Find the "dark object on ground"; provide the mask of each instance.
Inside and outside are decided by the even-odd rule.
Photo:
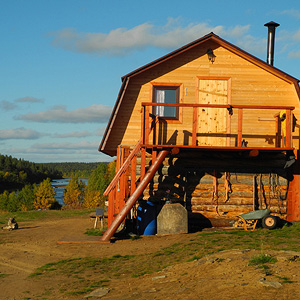
[[[18,224],[15,219],[14,217],[10,218],[9,217],[8,224],[8,225],[1,228],[3,229],[10,230],[14,230],[18,229]]]

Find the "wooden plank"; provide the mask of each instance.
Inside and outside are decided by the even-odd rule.
[[[143,147],[141,149],[141,162],[140,181],[143,180],[143,179],[145,175],[146,159],[146,149],[147,148]]]
[[[231,108],[229,107],[240,109],[238,108],[250,109],[254,109],[275,110],[293,110],[296,108],[293,106],[288,106],[260,105],[243,105],[231,104],[233,105],[225,104],[205,104],[185,103],[167,103],[161,104],[146,102],[142,102],[142,106],[156,106],[177,107],[195,107],[222,108]]]
[[[241,108],[239,108],[238,113],[238,138],[237,145],[238,147],[242,147],[242,132],[243,116],[243,109]]]
[[[291,110],[286,110],[286,145],[284,146],[289,147],[291,147],[291,121],[292,117],[291,114]]]
[[[145,123],[144,127],[145,125],[144,131],[145,135],[144,133],[144,142],[145,144],[149,144],[149,139],[150,129],[149,125],[150,126],[149,120],[150,118],[149,114],[150,112],[150,108],[151,107],[147,106],[145,108],[145,114],[144,119],[145,117],[144,125]]]
[[[193,119],[192,136],[192,145],[195,146],[196,146],[197,140],[197,132],[198,126],[197,122],[198,116],[198,109],[197,107],[193,107]]]
[[[137,162],[136,155],[132,158],[131,163],[131,194],[135,191],[136,187],[136,176]]]

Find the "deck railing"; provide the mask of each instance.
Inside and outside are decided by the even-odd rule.
[[[203,147],[203,145],[198,145],[197,139],[203,132],[199,133],[199,127],[198,122],[200,109],[212,108],[213,109],[223,109],[228,111],[227,116],[230,120],[232,113],[236,114],[237,110],[237,125],[235,125],[235,132],[232,132],[232,127],[223,135],[228,139],[235,137],[236,142],[234,146],[227,145],[223,148],[239,148],[243,146],[243,140],[244,136],[255,136],[254,128],[250,129],[250,133],[245,134],[246,129],[249,133],[249,129],[245,127],[245,116],[248,111],[255,110],[263,112],[269,111],[270,117],[268,118],[261,118],[262,121],[274,121],[274,130],[271,134],[275,141],[270,147],[284,149],[292,149],[292,120],[294,107],[290,106],[273,106],[251,105],[231,105],[209,104],[188,104],[178,103],[174,104],[166,103],[156,103],[142,102],[142,144],[146,146],[164,146],[160,143],[159,145],[156,136],[156,127],[153,131],[153,141],[150,143],[150,136],[149,125],[156,116],[152,114],[153,107],[161,106],[168,107],[176,107],[180,110],[182,110],[183,120],[185,119],[184,114],[187,109],[192,109],[192,120],[191,125],[187,125],[191,128],[186,128],[184,122],[179,126],[171,122],[169,123],[168,128],[170,129],[179,127],[191,131],[191,144],[179,144],[176,146],[189,147]],[[281,134],[282,122],[285,122],[285,133]],[[285,119],[282,121],[280,112],[284,111],[285,115]],[[159,117],[160,120],[168,124],[168,120],[162,117]],[[270,136],[270,132],[265,132],[265,136]],[[266,146],[256,147],[259,148],[263,148]],[[214,136],[218,136],[217,131]]]

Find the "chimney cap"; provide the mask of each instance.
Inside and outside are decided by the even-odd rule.
[[[263,25],[268,27],[271,26],[277,27],[281,25],[275,22],[271,21]]]

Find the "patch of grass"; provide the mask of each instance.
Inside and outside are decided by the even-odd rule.
[[[281,280],[282,283],[292,283],[294,282],[287,277],[283,276],[284,277],[280,276],[276,276],[277,278]]]
[[[43,274],[43,272],[39,271],[32,273],[29,275],[30,278],[38,276]]]
[[[0,273],[0,278],[4,278],[12,274],[6,274],[2,273],[1,275]]]
[[[261,265],[267,263],[274,263],[278,260],[277,259],[269,255],[265,254],[259,254],[259,255],[252,257],[249,262],[248,265]]]
[[[202,257],[198,255],[194,255],[194,256],[188,259],[187,262],[191,262],[192,261],[201,259]]]
[[[130,239],[133,241],[139,239],[141,239],[141,236],[139,235],[132,235],[134,236],[130,236]]]
[[[90,236],[101,236],[103,235],[103,231],[99,229],[95,228],[97,229],[91,228],[93,229],[87,229],[86,232],[83,233],[86,234]]]
[[[273,273],[269,266],[264,264],[257,267],[262,270],[266,276],[269,276],[273,274]]]
[[[105,284],[109,282],[109,280],[103,279],[105,280],[96,281],[91,284],[87,287],[80,289],[71,291],[64,293],[67,295],[74,295],[74,296],[78,295],[82,295],[92,291],[96,288],[108,286]]]
[[[146,274],[152,274],[150,272],[144,271],[143,272],[137,273],[133,273],[131,276],[131,277],[136,278],[142,276]]]
[[[95,209],[76,209],[72,210],[53,210],[35,211],[13,212],[15,213],[0,212],[0,224],[7,224],[7,219],[13,215],[16,218],[17,222],[21,222],[31,220],[39,219],[58,218],[62,218],[78,216],[87,214],[89,215],[90,213],[95,211]]]

